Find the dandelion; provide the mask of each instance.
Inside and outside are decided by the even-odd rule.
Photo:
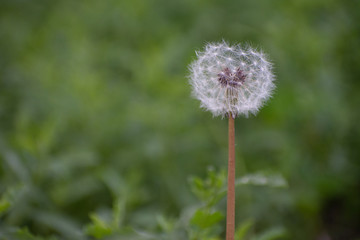
[[[272,66],[262,51],[258,52],[254,49],[250,47],[242,48],[241,45],[230,46],[225,42],[213,44],[208,44],[203,52],[197,52],[197,59],[190,66],[191,75],[190,76],[190,83],[193,89],[193,95],[200,100],[202,107],[212,112],[214,116],[226,116],[230,113],[234,118],[240,115],[249,116],[250,113],[256,114],[261,107],[270,96],[274,88],[274,77],[272,73]]]
[[[227,213],[226,240],[233,240],[235,229],[235,133],[234,118],[241,115],[248,117],[250,113],[255,115],[264,104],[270,97],[272,92],[275,87],[274,82],[274,76],[272,72],[272,66],[263,52],[257,51],[249,46],[245,47],[238,45],[231,46],[224,41],[220,43],[211,43],[206,46],[204,51],[196,53],[197,59],[190,66],[190,83],[192,87],[194,97],[200,100],[202,107],[212,112],[214,116],[228,117],[229,121],[229,148],[228,171]]]

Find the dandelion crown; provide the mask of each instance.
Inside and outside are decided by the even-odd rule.
[[[272,66],[262,51],[258,52],[254,49],[250,47],[243,47],[240,45],[231,46],[224,41],[220,43],[211,43],[206,45],[204,51],[196,53],[197,58],[190,66],[191,75],[190,76],[190,84],[192,85],[193,95],[201,101],[201,107],[212,112],[214,116],[225,116],[230,113],[234,117],[241,115],[249,116],[249,113],[256,114],[259,109],[271,95],[272,91],[275,87],[274,82],[274,76],[272,73]]]

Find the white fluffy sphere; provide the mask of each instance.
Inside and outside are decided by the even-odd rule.
[[[190,83],[192,87],[194,97],[200,100],[202,107],[212,112],[214,116],[225,116],[230,113],[235,117],[241,115],[249,116],[249,113],[256,114],[259,109],[270,96],[275,87],[274,83],[274,76],[272,72],[272,65],[266,58],[265,54],[250,47],[243,47],[240,45],[229,46],[225,41],[220,43],[213,43],[207,44],[204,51],[196,52],[197,58],[190,66],[191,75],[190,76]]]

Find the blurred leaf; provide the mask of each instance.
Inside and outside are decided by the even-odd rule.
[[[254,224],[254,221],[250,219],[249,220],[242,222],[241,225],[238,226],[235,232],[235,240],[241,240],[245,239],[246,234],[247,234]]]
[[[7,199],[1,198],[0,203],[0,214],[4,213],[11,205],[11,204]]]
[[[260,173],[257,173],[253,174],[248,174],[239,178],[236,179],[235,184],[236,186],[245,185],[253,185],[275,187],[286,187],[288,186],[286,181],[282,176],[278,175],[265,175]]]
[[[42,237],[36,236],[30,233],[28,229],[18,229],[14,235],[16,236],[12,236],[16,238],[16,240],[56,240],[59,238],[53,237]]]
[[[278,228],[273,228],[266,231],[255,238],[254,240],[271,240],[282,239],[287,236],[286,230],[282,227],[276,227]]]
[[[78,240],[84,239],[84,236],[82,231],[81,230],[80,226],[74,221],[70,218],[60,213],[42,210],[37,209],[37,210],[34,214],[34,219],[38,222],[42,224],[40,225],[46,226],[56,232],[61,236],[65,238],[80,239]]]
[[[199,227],[204,229],[207,228],[211,227],[215,224],[216,224],[224,218],[224,215],[220,212],[219,211],[211,212],[202,209],[198,209],[193,216],[191,220],[191,224],[192,224]]]
[[[223,170],[216,172],[213,167],[208,167],[207,171],[207,175],[205,179],[201,179],[197,177],[190,178],[190,184],[191,188],[195,195],[209,207],[213,206],[219,202],[226,194],[222,190],[226,181],[226,174],[225,170]]]
[[[163,215],[159,215],[156,217],[156,221],[157,219],[158,224],[164,233],[165,232],[170,232],[174,230],[175,225],[175,221],[164,217]]]
[[[113,233],[113,229],[107,223],[101,219],[96,215],[91,213],[90,218],[92,221],[92,223],[86,226],[85,231],[86,234],[94,237],[98,239],[100,239]]]
[[[114,204],[113,209],[113,217],[112,226],[115,228],[120,228],[120,227],[125,216],[125,200],[122,198],[117,198]]]

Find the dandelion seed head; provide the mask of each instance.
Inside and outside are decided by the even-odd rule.
[[[197,59],[192,62],[190,66],[190,83],[192,87],[192,92],[194,97],[200,100],[202,107],[212,112],[214,116],[220,116],[224,117],[228,114],[235,116],[243,115],[247,117],[250,114],[256,114],[263,105],[271,96],[272,92],[275,87],[271,63],[266,59],[266,55],[262,52],[257,52],[254,48],[238,45],[231,46],[224,41],[219,43],[211,43],[206,45],[203,51],[196,52]]]

